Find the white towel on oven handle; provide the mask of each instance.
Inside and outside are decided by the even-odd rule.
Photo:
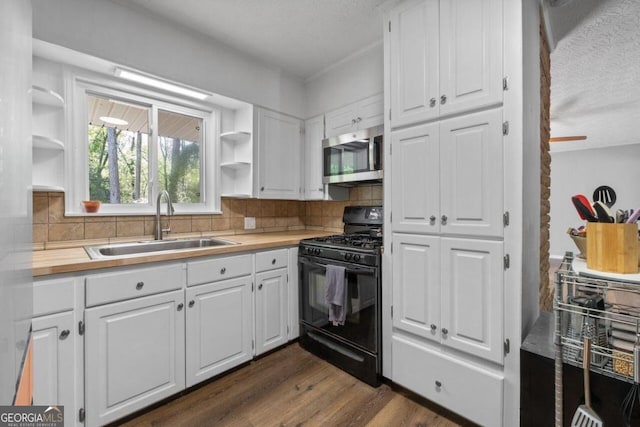
[[[335,326],[344,325],[347,309],[347,292],[345,276],[346,270],[344,266],[328,265],[326,267],[325,279],[326,289],[326,300],[329,307],[329,321]]]

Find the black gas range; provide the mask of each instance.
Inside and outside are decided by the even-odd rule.
[[[301,240],[299,248],[300,293],[300,343],[302,347],[323,358],[373,386],[380,385],[381,371],[381,264],[383,211],[381,206],[350,206],[345,208],[343,219],[345,226],[345,234]],[[333,294],[336,286],[344,292],[344,298],[337,307],[343,316],[337,323],[329,312],[336,309],[336,305],[330,303],[328,295]]]

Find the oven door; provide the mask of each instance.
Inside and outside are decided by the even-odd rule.
[[[326,301],[326,285],[325,281],[327,261],[302,255],[299,258],[300,284],[300,317],[303,324],[326,333],[340,340],[356,346],[375,354],[378,352],[379,317],[379,280],[377,268],[350,264],[331,260],[330,264],[345,266],[345,285],[347,293],[347,313],[344,325],[334,325],[328,320],[329,312],[329,307]]]

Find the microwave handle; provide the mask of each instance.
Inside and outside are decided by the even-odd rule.
[[[372,171],[376,170],[377,166],[377,160],[375,154],[375,139],[376,138],[373,137],[369,138],[369,146],[368,150],[369,158],[369,170]]]

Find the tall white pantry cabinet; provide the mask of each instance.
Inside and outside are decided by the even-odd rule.
[[[522,146],[525,124],[536,122],[537,116],[523,114],[522,105],[526,96],[538,103],[537,94],[523,82],[524,32],[533,34],[533,24],[525,22],[523,10],[536,10],[527,20],[537,21],[536,1],[470,0],[406,0],[389,3],[385,24],[385,207],[385,237],[383,307],[386,315],[383,327],[384,375],[401,385],[477,423],[488,426],[517,425],[519,421],[519,343],[537,308],[530,301],[522,302],[523,254],[522,224],[530,219],[523,214],[522,204],[524,175]]]

